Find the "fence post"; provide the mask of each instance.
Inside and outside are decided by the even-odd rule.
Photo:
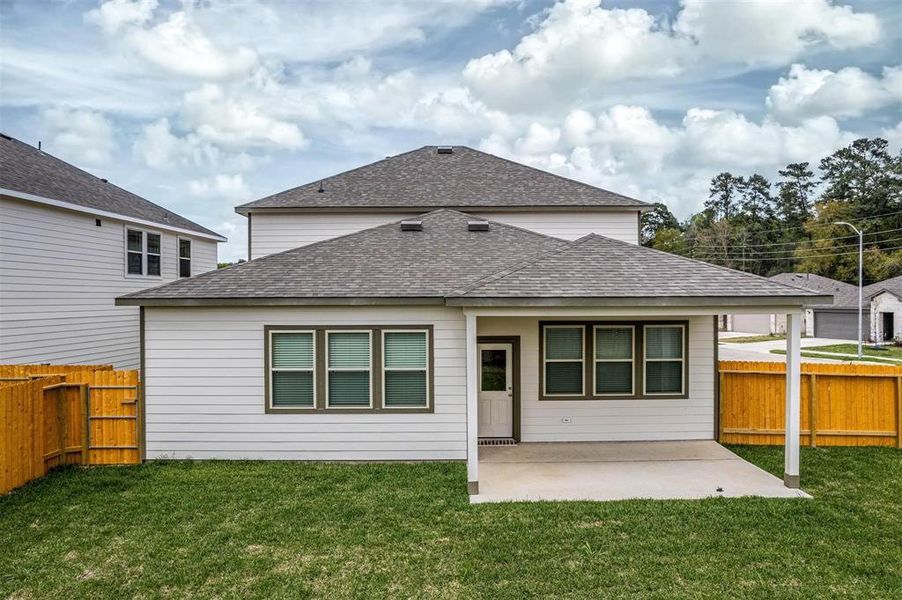
[[[89,439],[90,431],[89,408],[88,398],[89,392],[89,384],[81,383],[80,385],[81,397],[82,419],[82,457],[81,462],[86,466],[89,462]]]
[[[896,447],[902,449],[902,377],[897,377],[896,380]]]
[[[725,390],[726,389],[725,382],[726,378],[725,373],[719,370],[719,391],[718,396],[719,400],[718,405],[718,442],[723,444],[724,430],[724,418],[723,418]]]
[[[809,398],[809,426],[810,448],[816,448],[817,414],[817,406],[818,402],[817,391],[817,377],[815,373],[810,373]]]

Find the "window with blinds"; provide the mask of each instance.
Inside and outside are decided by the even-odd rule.
[[[383,335],[383,403],[386,408],[423,408],[429,405],[428,378],[428,331],[407,330],[401,331],[384,330]]]
[[[330,408],[368,408],[372,407],[371,380],[371,331],[326,331],[327,365],[326,405]]]
[[[272,331],[270,335],[270,403],[272,408],[315,408],[315,335],[313,331]]]
[[[644,392],[651,395],[684,394],[685,366],[685,325],[646,325],[644,329]]]
[[[584,347],[585,327],[581,326],[548,325],[543,327],[544,340],[543,345],[543,370],[544,394],[563,396],[573,395],[580,396],[585,393],[584,378]]]
[[[594,330],[595,358],[594,381],[595,395],[634,395],[634,326],[609,325],[611,326],[596,326]]]

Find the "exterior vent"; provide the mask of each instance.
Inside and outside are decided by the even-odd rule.
[[[453,152],[453,147],[451,146],[438,146],[437,149],[437,154],[452,154]]]
[[[405,220],[401,222],[401,231],[422,231],[422,221],[418,220]]]
[[[477,232],[489,231],[489,221],[480,221],[472,220],[468,222],[468,230],[471,231],[479,231]]]

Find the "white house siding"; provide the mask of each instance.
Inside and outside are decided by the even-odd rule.
[[[0,363],[112,364],[117,368],[138,368],[139,326],[137,307],[115,307],[114,297],[175,280],[177,272],[177,235],[157,230],[162,235],[161,278],[127,277],[125,273],[125,222],[102,217],[100,227],[96,226],[94,216],[4,197],[0,201]],[[216,242],[192,238],[193,274],[216,268],[217,252]],[[154,228],[138,226],[146,231]]]
[[[356,211],[341,213],[253,213],[250,218],[251,258],[256,258],[403,219],[416,217],[418,213],[392,213]],[[638,211],[575,212],[473,212],[475,216],[513,225],[555,237],[573,240],[591,233],[595,233],[631,243],[638,243]]]
[[[465,321],[461,310],[443,307],[244,307],[236,308],[145,308],[146,449],[148,458],[186,458],[332,460],[417,460],[466,458]],[[264,325],[366,325],[432,324],[434,328],[435,365],[434,370],[435,412],[418,414],[382,413],[265,414],[264,406]]]
[[[902,337],[902,301],[894,294],[890,292],[884,292],[877,295],[871,300],[870,307],[870,339],[877,341],[884,340],[883,321],[883,313],[893,313],[894,317],[893,320],[894,330],[889,337],[889,339],[894,339]]]
[[[540,364],[538,347],[539,319],[519,317],[480,317],[477,324],[478,336],[520,336],[521,358],[521,438],[523,442],[665,440],[713,439],[714,427],[714,335],[713,316],[692,316],[684,319],[689,321],[689,393],[686,399],[587,400],[571,401],[538,401]],[[562,423],[563,417],[570,417],[571,423]],[[599,320],[621,320],[599,317]],[[667,316],[667,320],[682,319]]]

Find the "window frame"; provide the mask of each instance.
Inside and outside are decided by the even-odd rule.
[[[688,328],[686,324],[678,323],[650,323],[643,326],[642,371],[642,386],[643,396],[652,397],[682,396],[688,392],[688,353],[687,349],[688,343]],[[649,362],[675,362],[678,360],[672,358],[650,359],[647,356],[647,336],[644,331],[647,329],[657,329],[674,328],[680,329],[682,334],[681,357],[679,360],[681,364],[681,388],[679,392],[647,392],[647,370],[644,365]]]
[[[380,370],[381,380],[381,408],[388,411],[404,411],[428,409],[432,406],[432,356],[431,331],[427,328],[383,328],[380,333],[380,344],[381,366]],[[385,365],[385,333],[425,333],[426,363],[425,368],[395,368],[387,369]],[[386,402],[385,374],[389,371],[407,371],[412,372],[425,371],[426,377],[426,401],[424,405],[410,406],[389,406]]]
[[[124,238],[124,261],[123,270],[125,278],[138,278],[163,279],[163,255],[164,237],[161,231],[140,227],[133,226],[127,224],[123,224]],[[130,273],[128,264],[129,254],[138,253],[129,249],[128,238],[131,231],[141,233],[142,238],[141,247],[141,273]],[[160,273],[157,275],[148,274],[148,236],[150,235],[157,235],[160,239],[160,252],[152,255],[160,257]]]
[[[575,323],[571,324],[548,324],[541,328],[540,333],[540,356],[541,360],[542,396],[548,398],[570,399],[583,398],[586,396],[587,385],[586,362],[586,334],[587,326],[583,323]],[[581,393],[563,394],[558,393],[550,394],[547,391],[546,363],[550,362],[577,362],[577,359],[546,359],[546,342],[545,331],[548,329],[578,329],[582,330],[581,343],[581,359],[580,359],[582,378],[581,376],[582,389]]]
[[[176,242],[176,274],[178,279],[184,279],[192,277],[193,273],[193,242],[192,238],[182,236],[178,236]],[[189,243],[189,256],[185,258],[181,256],[181,244],[183,240]],[[188,260],[188,268],[189,274],[184,277],[181,273],[181,260]]]
[[[592,367],[592,397],[613,397],[632,396],[636,396],[636,332],[637,326],[632,323],[625,323],[623,324],[596,324],[592,325],[593,350]],[[598,338],[597,331],[600,329],[627,329],[631,330],[630,359],[597,359]],[[599,393],[597,387],[597,364],[601,362],[612,363],[624,363],[629,362],[630,366],[630,382],[631,384],[629,393],[623,392]]]
[[[325,336],[324,360],[325,372],[325,407],[330,410],[345,411],[350,409],[365,410],[372,409],[374,405],[373,383],[374,377],[373,343],[374,333],[373,329],[337,329],[331,328],[324,330]],[[368,405],[344,406],[334,406],[329,403],[329,380],[331,371],[346,372],[361,372],[363,369],[351,368],[331,368],[329,364],[329,336],[336,333],[367,333],[369,340],[369,347],[367,371],[368,375]]]
[[[557,402],[566,401],[652,400],[677,400],[689,398],[690,384],[690,359],[689,342],[690,322],[689,318],[647,319],[630,319],[538,320],[538,327],[539,401]],[[569,395],[547,394],[545,390],[545,363],[544,359],[545,343],[544,328],[561,326],[584,326],[584,393],[580,395]],[[633,355],[633,394],[595,394],[595,327],[608,325],[615,327],[634,326]],[[683,367],[682,392],[678,394],[667,392],[645,394],[645,330],[646,326],[681,326],[683,330]],[[591,348],[593,352],[591,360],[587,358],[585,348]]]
[[[318,353],[317,342],[317,334],[315,329],[270,329],[266,330],[267,340],[267,350],[265,364],[267,372],[266,398],[267,406],[267,412],[311,412],[316,410],[318,405],[317,370],[317,357]],[[280,407],[274,406],[272,400],[273,391],[272,374],[274,370],[293,372],[301,372],[312,371],[313,378],[313,405],[309,407],[300,406]],[[285,333],[311,333],[313,340],[313,369],[274,369],[272,365],[274,356],[273,347],[273,336]]]

